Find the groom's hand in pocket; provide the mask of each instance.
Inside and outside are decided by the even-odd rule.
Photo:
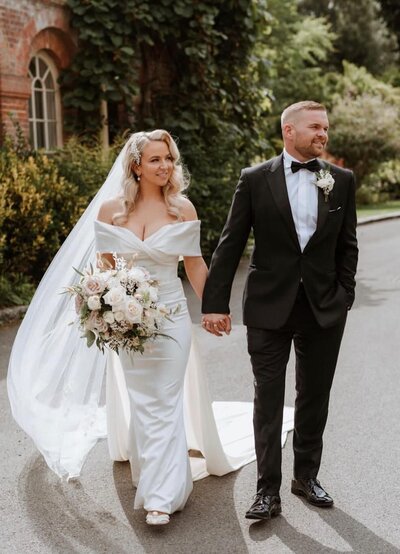
[[[231,328],[231,318],[229,314],[218,314],[212,313],[210,314],[204,314],[202,318],[202,327],[208,332],[217,336],[222,336],[223,333],[230,334]]]

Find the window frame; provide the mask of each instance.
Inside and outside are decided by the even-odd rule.
[[[63,145],[62,121],[61,99],[60,90],[57,81],[59,72],[51,56],[44,51],[39,51],[31,56],[28,68],[28,75],[31,80],[31,95],[29,99],[31,113],[28,113],[29,131],[29,136],[31,144],[34,149],[44,148],[48,153],[54,151],[54,149]],[[41,94],[41,99],[43,111],[43,118],[36,118],[35,94],[39,91]],[[54,103],[55,119],[48,117],[49,107],[47,97],[48,92],[54,92]],[[49,137],[49,123],[54,121],[56,130],[55,135],[56,144],[50,146]],[[44,129],[44,147],[38,147],[38,123],[43,123]],[[46,66],[46,70],[42,78],[38,72],[39,60],[42,60]],[[54,89],[50,89],[46,86],[45,81],[50,72],[54,85]],[[35,63],[37,75],[33,77],[29,68],[33,60]],[[35,79],[39,79],[42,85],[42,89],[38,89],[34,88]],[[33,133],[31,133],[31,125]]]

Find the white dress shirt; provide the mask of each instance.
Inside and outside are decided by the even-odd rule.
[[[292,161],[300,162],[284,149],[283,154],[285,179],[293,218],[301,250],[303,251],[310,238],[314,234],[317,225],[318,207],[318,189],[314,182],[314,173],[306,169],[301,169],[295,173],[292,172],[291,167]]]

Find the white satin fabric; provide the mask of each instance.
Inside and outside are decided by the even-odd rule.
[[[204,374],[200,366],[191,334],[191,322],[181,282],[176,276],[179,256],[200,256],[200,221],[192,221],[165,225],[143,241],[128,229],[95,221],[96,249],[101,252],[115,252],[128,258],[136,254],[135,264],[148,268],[152,278],[159,280],[160,300],[172,309],[179,304],[179,311],[163,330],[172,339],[160,339],[147,345],[144,354],[110,353],[107,365],[107,432],[110,455],[113,460],[130,460],[133,483],[137,488],[134,507],[171,513],[183,508],[192,489],[192,481],[211,474],[223,475],[237,469],[255,459],[252,419],[252,402],[211,402]],[[285,408],[282,445],[288,431],[293,428],[293,408]],[[188,457],[188,450],[198,451],[203,456]]]

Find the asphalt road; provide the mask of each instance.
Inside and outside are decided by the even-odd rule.
[[[55,554],[62,553],[229,553],[316,554],[348,552],[379,554],[400,552],[400,414],[399,391],[400,357],[400,220],[359,227],[360,257],[356,303],[349,316],[334,384],[320,479],[335,499],[335,506],[331,511],[312,508],[289,492],[292,461],[291,435],[283,451],[282,516],[265,523],[251,523],[243,518],[254,492],[256,464],[250,464],[237,472],[221,478],[210,477],[195,484],[194,491],[184,511],[174,516],[168,526],[156,530],[144,524],[144,512],[132,510],[134,492],[127,463],[113,463],[109,460],[106,443],[99,443],[90,454],[79,482],[63,483],[49,470],[31,442],[12,420],[7,400],[5,379],[9,354],[16,327],[3,328],[0,332],[0,432],[2,456],[0,462],[0,552]],[[244,329],[240,323],[240,306],[245,267],[243,263],[236,279],[232,302],[235,327],[230,337],[219,339],[206,334],[198,325],[198,305],[189,293],[195,333],[208,377],[213,400],[252,400],[252,377],[246,349]],[[286,403],[293,406],[294,395],[293,361],[288,368]]]

